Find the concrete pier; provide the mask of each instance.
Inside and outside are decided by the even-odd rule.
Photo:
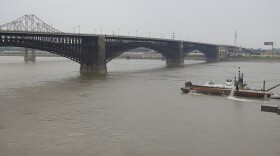
[[[103,36],[99,36],[98,41],[98,60],[97,65],[99,74],[100,73],[107,73],[106,60],[106,55],[105,57],[106,49],[105,36],[101,35]]]
[[[105,74],[107,73],[107,69],[106,66],[100,67],[99,67],[92,65],[81,65],[80,68],[80,72],[85,73],[94,73]]]
[[[80,72],[85,73],[90,73],[105,74],[107,73],[106,60],[105,51],[106,53],[105,39],[105,35],[104,37],[103,35],[98,37],[97,44],[98,45],[97,50],[92,49],[88,52],[91,53],[95,53],[97,56],[96,62],[94,62],[94,58],[92,58],[92,64],[81,64],[80,68]],[[96,45],[96,40],[95,43]]]
[[[218,58],[214,58],[206,57],[206,62],[210,63],[213,62],[219,62],[221,60]]]
[[[184,65],[184,60],[166,60],[166,65],[169,67],[173,67],[180,66]]]
[[[178,44],[177,55],[176,59],[166,59],[166,65],[168,66],[172,66],[170,67],[175,66],[180,66],[184,65],[184,45],[183,41],[180,41]]]
[[[30,49],[26,48],[25,47],[24,56],[24,61],[28,62],[29,61],[35,62],[36,60],[35,49],[31,49],[31,55],[30,55],[28,50]]]

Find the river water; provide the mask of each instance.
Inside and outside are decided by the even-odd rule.
[[[265,155],[274,156],[280,156],[280,116],[273,113],[261,112],[261,105],[279,105],[280,101],[269,99],[261,100],[232,98],[207,95],[183,94],[179,91],[185,81],[191,81],[195,84],[201,84],[207,81],[224,82],[226,78],[232,78],[237,75],[239,65],[245,76],[245,80],[251,88],[261,89],[263,80],[267,80],[267,87],[275,85],[280,82],[280,62],[222,62],[209,64],[198,61],[185,61],[184,67],[172,68],[166,67],[165,62],[160,60],[136,60],[114,59],[108,65],[108,72],[106,76],[98,75],[92,76],[80,74],[78,64],[64,58],[55,57],[51,58],[45,57],[37,57],[37,63],[24,63],[23,57],[1,56],[0,62],[0,156],[48,156],[52,155],[67,156],[198,156],[206,155],[211,156],[261,156]],[[280,94],[280,88],[276,88],[275,92]]]

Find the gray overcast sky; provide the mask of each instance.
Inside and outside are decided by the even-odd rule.
[[[103,33],[110,34],[119,30],[121,35],[127,35],[129,31],[131,35],[135,35],[137,30],[139,37],[143,33],[146,37],[151,31],[151,36],[160,37],[161,32],[166,38],[170,38],[173,30],[175,31],[177,39],[190,40],[195,41],[226,44],[234,44],[234,33],[237,29],[238,37],[238,45],[249,48],[270,48],[263,45],[263,41],[272,41],[276,42],[275,47],[280,48],[280,0],[0,0],[0,25],[16,19],[26,14],[34,14],[47,23],[64,32],[73,32],[73,27],[76,27],[76,33],[78,24],[81,29],[81,33],[93,33],[95,28],[98,34],[103,27]]]

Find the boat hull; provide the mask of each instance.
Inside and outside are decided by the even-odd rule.
[[[190,93],[188,92],[193,91],[197,93],[205,94],[220,95],[224,95],[229,96],[231,94],[232,90],[233,89],[228,88],[212,87],[204,86],[200,86],[194,85],[191,87],[185,87],[181,88],[181,91],[184,93]],[[249,90],[237,90],[239,91],[234,90],[232,95],[234,96],[247,97],[258,98],[262,98],[269,97],[269,94],[265,92],[261,91]]]

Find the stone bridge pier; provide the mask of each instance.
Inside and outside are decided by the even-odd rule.
[[[105,74],[107,73],[106,60],[105,52],[106,52],[105,40],[105,36],[99,36],[96,42],[95,40],[92,44],[88,49],[85,49],[81,52],[86,54],[84,55],[92,62],[88,62],[82,61],[80,64],[80,72],[87,73],[96,73]]]
[[[29,61],[35,62],[36,60],[35,49],[30,49],[31,51],[31,55],[29,52],[29,48],[24,48],[24,61],[28,62]]]
[[[230,49],[226,46],[215,46],[213,47],[212,45],[212,48],[208,48],[209,50],[207,54],[206,61],[207,62],[217,62],[222,60],[226,58],[229,50]]]
[[[184,50],[183,41],[180,41],[178,44],[177,48],[174,49],[176,50],[172,52],[168,52],[174,55],[170,55],[174,57],[167,57],[166,60],[166,65],[171,67],[174,66],[180,66],[184,65]]]

